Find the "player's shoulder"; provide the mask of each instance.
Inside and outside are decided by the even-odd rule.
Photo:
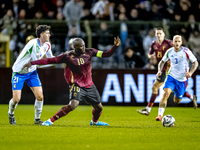
[[[71,51],[67,51],[63,54],[67,55],[70,55],[75,54],[75,50],[69,50]]]
[[[86,53],[91,54],[93,53],[95,49],[93,48],[86,48],[85,51]]]
[[[172,40],[168,39],[164,39],[164,42],[168,43],[172,43]]]
[[[48,44],[46,45],[51,46],[51,43],[49,42],[45,42],[45,44]]]
[[[31,39],[27,44],[33,44],[37,42],[37,38],[33,38],[35,39]]]
[[[185,51],[190,51],[190,49],[186,47],[182,46],[182,50]]]
[[[157,40],[153,40],[151,46],[154,46],[152,45],[157,44]]]
[[[182,46],[182,50],[181,48],[182,52],[187,53],[192,53],[190,49],[186,47]]]
[[[167,53],[169,54],[170,53],[174,51],[174,47],[169,48],[166,52]]]

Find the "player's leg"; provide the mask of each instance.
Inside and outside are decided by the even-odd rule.
[[[79,105],[81,88],[77,85],[73,84],[71,84],[69,90],[70,88],[69,100],[70,100],[69,104],[64,106],[54,115],[49,119],[41,124],[44,126],[49,126],[53,124],[54,122],[62,117],[67,115],[68,113],[72,111]]]
[[[12,124],[16,124],[16,121],[14,116],[14,112],[21,98],[21,90],[13,90],[13,97],[9,102],[9,111],[8,109],[9,123]]]
[[[158,95],[158,91],[160,87],[163,83],[164,82],[160,82],[157,80],[156,79],[153,85],[152,90],[153,91],[149,102],[146,108],[144,109],[138,109],[137,112],[143,115],[147,115],[147,117],[150,113],[152,106],[153,108],[154,102],[155,100]]]
[[[176,88],[174,90],[174,103],[177,105],[180,103],[183,97],[183,96],[186,92],[185,93],[187,86],[187,81],[184,82],[176,81]]]
[[[166,77],[166,71],[164,70],[163,69],[162,73],[156,81],[155,79],[155,81],[152,88],[152,94],[149,102],[146,108],[144,109],[138,109],[137,112],[143,115],[147,115],[147,117],[150,113],[151,109],[153,106],[156,99],[158,95],[158,91],[161,85],[163,84]]]
[[[174,99],[173,99],[175,104],[178,105],[182,99],[179,98],[174,95]]]
[[[44,126],[48,126],[52,125],[55,121],[65,116],[70,112],[74,110],[79,104],[79,101],[75,100],[71,100],[69,104],[64,106],[54,115],[52,117],[46,121],[41,124]]]
[[[187,91],[184,93],[184,97],[188,97],[193,103],[194,110],[195,108],[196,110],[198,106],[197,103],[197,99],[196,95],[190,95]]]
[[[156,119],[157,121],[161,121],[162,119],[162,117],[164,113],[165,109],[167,105],[167,101],[172,91],[170,88],[164,88],[164,93],[162,98],[159,104],[158,114],[158,118],[157,116]]]
[[[100,121],[98,121],[102,113],[103,107],[101,103],[97,104],[95,104],[94,103],[92,112],[93,116],[92,119],[90,123],[90,125],[103,126],[107,126],[110,124]]]
[[[31,72],[26,80],[27,83],[30,88],[34,94],[36,99],[35,100],[35,105],[34,103],[35,111],[35,117],[34,124],[42,124],[42,120],[40,118],[42,112],[43,106],[43,98],[44,100],[43,92],[40,80],[36,70],[32,72]]]
[[[83,89],[87,92],[87,96],[85,100],[90,103],[93,107],[92,113],[93,115],[92,119],[90,123],[90,125],[104,126],[108,126],[109,124],[104,122],[98,121],[102,113],[103,107],[100,100],[100,96],[98,91],[97,90],[95,85],[94,84],[89,88],[85,88]]]
[[[44,99],[42,87],[40,86],[38,87],[30,87],[35,96],[36,100],[35,98],[35,105],[34,103],[35,111],[35,117],[34,124],[42,124],[42,122],[43,122],[40,118],[42,112],[43,106],[43,99]]]
[[[176,80],[172,77],[168,75],[164,84],[164,88],[162,89],[164,89],[164,93],[161,100],[159,104],[158,114],[158,118],[157,116],[156,119],[157,121],[161,121],[162,119],[162,117],[164,113],[165,109],[167,105],[167,101],[172,91],[174,91],[176,84]]]
[[[9,102],[9,111],[8,109],[9,123],[12,124],[16,124],[15,118],[14,116],[14,112],[21,98],[21,90],[23,87],[24,82],[26,79],[26,75],[22,74],[14,73],[12,75],[12,87],[13,97]]]
[[[190,95],[186,90],[183,96],[184,97],[188,97],[193,103],[194,110],[195,108],[196,110],[198,106],[197,103],[197,99],[196,95]],[[188,84],[188,79],[186,83]],[[186,87],[187,87],[187,86],[186,85]]]

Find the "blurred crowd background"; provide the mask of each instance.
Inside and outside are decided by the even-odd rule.
[[[121,39],[122,44],[112,57],[104,59],[96,58],[92,58],[92,68],[98,68],[111,69],[115,68],[124,69],[140,68],[145,69],[157,69],[157,62],[155,59],[149,60],[147,56],[152,41],[156,40],[154,28],[161,27],[165,30],[166,38],[171,39],[176,34],[180,34],[183,39],[183,45],[191,49],[200,63],[200,14],[200,0],[116,0],[35,0],[0,0],[0,35],[8,35],[10,38],[9,46],[11,61],[11,67],[26,43],[26,38],[31,35],[35,36],[35,30],[38,25],[43,24],[51,25],[51,37],[52,51],[55,56],[70,50],[71,48],[71,41],[76,37],[83,38],[88,48],[92,47],[100,50],[105,51],[111,48],[114,42],[114,37],[119,36]],[[6,58],[4,46],[0,42],[0,67],[4,67]],[[57,67],[62,67],[62,65],[58,65]]]

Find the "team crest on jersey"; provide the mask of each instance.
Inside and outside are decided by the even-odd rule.
[[[180,56],[180,58],[183,58],[183,56]]]
[[[174,57],[172,54],[171,57]]]
[[[74,57],[74,55],[71,55],[71,57]]]
[[[14,88],[16,88],[16,84],[14,84]]]
[[[159,48],[155,47],[156,50]]]

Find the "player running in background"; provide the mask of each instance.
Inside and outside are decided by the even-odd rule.
[[[42,124],[44,126],[48,126],[52,125],[55,121],[68,114],[69,112],[74,110],[79,104],[80,100],[85,100],[90,103],[93,107],[92,113],[93,115],[90,125],[105,126],[109,124],[99,121],[98,120],[102,112],[103,107],[100,100],[100,96],[92,80],[91,69],[91,58],[94,57],[108,57],[112,55],[117,49],[121,42],[118,36],[116,40],[116,38],[114,38],[114,45],[112,48],[105,52],[97,50],[93,48],[85,48],[85,44],[83,40],[79,38],[74,38],[73,43],[74,50],[68,51],[70,52],[65,53],[53,58],[48,58],[40,60],[34,61],[32,61],[24,66],[28,68],[32,65],[36,65],[40,64],[42,65],[51,64],[66,63],[66,67],[64,71],[65,80],[69,85],[70,92],[69,95],[69,100],[70,100],[69,104],[64,106],[53,116]]]
[[[167,100],[173,90],[174,92],[174,103],[179,104],[182,99],[186,89],[187,85],[187,79],[190,78],[197,68],[198,66],[198,62],[196,58],[193,54],[188,48],[181,46],[182,44],[182,37],[179,35],[175,35],[173,38],[173,43],[174,47],[170,48],[165,54],[161,61],[159,62],[158,67],[158,72],[156,76],[157,78],[162,74],[162,70],[165,63],[166,62],[170,59],[171,63],[171,65],[169,73],[167,76],[164,87],[164,93],[162,98],[159,104],[158,117],[156,117],[157,122],[162,120],[162,118],[163,114],[167,105]],[[189,61],[193,62],[192,63],[192,67],[189,71]]]
[[[165,34],[162,28],[160,27],[158,27],[155,32],[155,36],[157,37],[157,40],[153,42],[150,48],[149,53],[148,55],[149,59],[153,59],[156,57],[158,64],[162,58],[167,50],[172,47],[173,47],[173,43],[171,40],[165,39],[164,40]],[[149,115],[152,107],[153,107],[154,103],[155,100],[158,95],[158,91],[160,87],[164,82],[167,75],[168,71],[170,67],[170,63],[169,61],[165,63],[162,69],[162,73],[155,81],[152,88],[152,94],[149,102],[146,108],[144,109],[138,109],[137,112],[143,115]],[[195,95],[191,96],[188,92],[185,92],[184,96],[190,98],[191,101],[193,101],[193,104],[195,109],[197,108],[197,104],[196,99],[197,99]]]
[[[23,87],[24,82],[26,82],[34,94],[36,98],[35,103],[35,118],[34,123],[37,124],[42,124],[40,117],[42,111],[43,103],[43,91],[41,85],[41,83],[36,70],[36,65],[31,66],[29,69],[25,68],[26,69],[22,69],[24,65],[25,64],[31,61],[41,59],[45,54],[48,58],[53,57],[51,50],[51,45],[49,41],[50,35],[50,26],[44,25],[39,25],[36,29],[36,34],[37,38],[32,39],[31,37],[27,37],[27,40],[30,40],[23,49],[22,51],[15,62],[12,68],[13,69],[12,80],[12,85],[13,97],[9,102],[9,109],[8,113],[9,117],[9,123],[12,124],[16,124],[16,121],[14,115],[14,111],[16,108],[21,98],[21,91]]]

